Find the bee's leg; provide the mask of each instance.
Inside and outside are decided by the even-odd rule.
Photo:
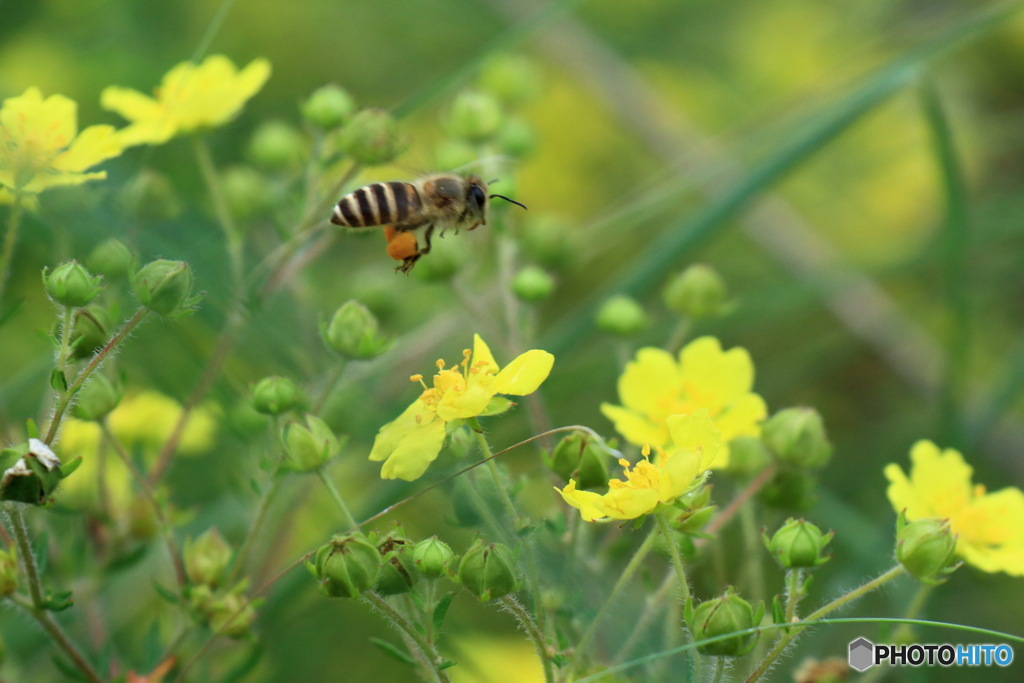
[[[431,240],[435,226],[431,224],[427,226],[424,236],[425,245],[422,249],[418,248],[414,253],[404,258],[402,265],[395,270],[404,273],[408,273],[414,266],[416,261],[422,256],[430,252],[431,248]]]

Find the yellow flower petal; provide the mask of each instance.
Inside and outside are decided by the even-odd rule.
[[[419,478],[439,455],[446,433],[444,423],[438,419],[414,427],[401,441],[382,465],[381,474],[382,479],[402,479],[408,481],[413,481]]]
[[[419,424],[425,420],[432,420],[434,416],[431,408],[418,399],[408,406],[397,418],[381,427],[376,437],[369,457],[370,461],[385,461],[394,451],[400,442]]]
[[[605,516],[603,507],[601,505],[601,495],[592,492],[576,490],[576,481],[570,480],[568,484],[562,489],[556,489],[568,504],[580,510],[582,518],[586,521],[595,521]]]
[[[700,399],[700,405],[704,406],[714,413],[743,394],[749,392],[753,386],[754,370],[749,354],[744,348],[736,347],[723,353],[719,340],[713,337],[701,337],[688,344],[680,353],[681,380],[687,392]]]
[[[547,378],[553,366],[554,356],[546,351],[538,350],[530,350],[520,355],[499,372],[494,381],[494,391],[501,394],[522,396],[534,393]]]
[[[627,364],[618,382],[618,393],[623,404],[633,410],[646,414],[653,414],[666,410],[666,402],[673,402],[678,399],[681,387],[678,367],[672,355],[661,349],[646,346],[638,351],[635,359]]]
[[[453,390],[446,391],[437,406],[437,414],[442,420],[449,421],[456,419],[466,419],[477,416],[484,410],[495,393],[493,389],[493,379],[489,378],[485,381],[470,381],[463,391]]]
[[[673,444],[676,450],[682,449],[698,454],[698,464],[701,472],[708,469],[721,454],[724,436],[718,427],[718,423],[709,417],[706,410],[702,409],[688,415],[678,415],[670,416],[667,420],[667,424]]]
[[[958,535],[957,551],[968,563],[987,572],[1005,572],[1013,576],[1024,576],[1024,494],[1020,489],[1007,488],[983,496],[975,501],[956,516],[954,530]]]
[[[471,358],[471,364],[481,372],[486,372],[495,376],[499,371],[499,367],[494,358],[486,342],[481,338],[479,334],[474,334],[474,346]]]
[[[669,443],[669,433],[666,424],[656,424],[644,416],[631,410],[618,406],[606,403],[602,403],[600,407],[601,412],[613,423],[615,430],[628,441],[635,444],[649,444],[659,446]]]
[[[113,126],[101,125],[89,127],[82,131],[68,148],[54,159],[53,166],[60,170],[79,172],[110,158],[116,157],[122,153],[123,147]]]
[[[752,393],[747,393],[739,396],[714,417],[715,425],[721,432],[724,439],[728,441],[741,436],[759,437],[761,433],[760,423],[767,417],[768,412],[766,403],[760,395]]]

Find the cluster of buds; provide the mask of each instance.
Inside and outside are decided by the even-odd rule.
[[[189,582],[185,594],[189,606],[197,621],[207,626],[216,633],[233,638],[242,638],[249,635],[260,601],[250,600],[245,593],[248,587],[248,580],[243,579],[230,588],[226,588],[234,552],[215,528],[211,528],[195,539],[190,538],[185,541],[183,552],[184,571]]]

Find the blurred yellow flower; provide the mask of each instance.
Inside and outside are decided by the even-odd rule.
[[[118,133],[125,146],[163,143],[180,133],[187,133],[201,128],[222,125],[234,117],[248,100],[260,90],[270,75],[271,67],[267,59],[256,59],[239,71],[229,59],[222,55],[211,55],[198,65],[191,62],[182,62],[165,74],[160,86],[155,89],[155,99],[130,88],[109,85],[101,94],[101,107],[118,113],[132,123]]]
[[[44,99],[39,88],[30,87],[22,95],[6,99],[0,109],[0,185],[11,193],[36,194],[52,187],[81,184],[87,181],[106,178],[106,172],[84,172],[103,161],[121,154],[123,147],[112,126],[102,125],[90,126],[79,133],[77,125],[77,103],[62,95],[54,94]]]
[[[1014,576],[1024,576],[1024,492],[1014,486],[987,494],[984,485],[971,483],[973,470],[958,451],[951,449],[940,450],[933,442],[922,440],[913,445],[910,454],[912,466],[909,478],[897,464],[888,464],[883,471],[890,483],[887,492],[889,500],[897,511],[905,509],[908,520],[927,518],[949,519],[950,529],[957,535],[956,553],[970,564],[986,572],[1005,572]]]
[[[182,406],[173,399],[155,391],[146,391],[126,396],[107,417],[112,434],[130,451],[140,450],[144,457],[154,458],[171,433],[182,411]],[[61,485],[61,500],[73,504],[97,506],[99,491],[96,481],[102,435],[99,423],[67,418],[62,426],[60,438],[61,452],[69,458],[83,456],[83,462],[79,469]],[[214,409],[200,406],[193,411],[179,445],[179,452],[184,454],[200,452],[209,448],[213,442],[216,422]],[[111,509],[124,509],[131,498],[132,487],[130,474],[119,458],[111,454],[106,459],[103,492]]]
[[[617,432],[633,444],[667,447],[670,437],[667,419],[670,415],[685,414],[703,408],[714,421],[726,444],[714,467],[723,468],[728,466],[728,441],[741,436],[760,436],[760,422],[767,416],[767,408],[763,399],[753,391],[754,367],[747,351],[739,346],[724,352],[717,338],[702,337],[692,341],[680,351],[678,361],[667,351],[651,347],[640,348],[633,361],[628,363],[618,382],[618,393],[623,405],[601,404],[601,412],[614,423]]]
[[[420,477],[439,454],[450,422],[483,415],[495,394],[526,395],[534,392],[547,377],[553,365],[554,356],[543,350],[527,350],[502,369],[497,365],[488,346],[478,335],[474,335],[474,351],[464,350],[463,362],[447,369],[443,360],[437,360],[438,373],[434,376],[433,387],[429,388],[424,384],[424,391],[400,416],[380,429],[369,457],[370,461],[383,461],[381,477],[387,479],[397,478],[412,481]],[[422,376],[416,375],[412,380],[422,382]]]
[[[558,491],[566,502],[579,509],[584,520],[591,521],[610,519],[633,519],[653,511],[659,503],[670,503],[703,483],[705,473],[724,450],[722,436],[705,409],[697,409],[694,413],[669,416],[666,421],[672,445],[666,452],[659,449],[653,462],[649,457],[649,449],[645,446],[643,458],[630,469],[629,462],[623,459],[618,462],[624,469],[625,480],[609,480],[609,491],[603,495],[588,491],[577,490],[575,481],[571,480],[565,488]]]

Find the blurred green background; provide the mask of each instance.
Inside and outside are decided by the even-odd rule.
[[[0,0],[0,97],[11,97],[33,85],[78,101],[80,126],[123,122],[99,107],[99,92],[112,83],[149,92],[171,66],[192,57],[222,52],[241,65],[263,56],[274,66],[271,79],[235,122],[210,134],[218,165],[245,163],[248,139],[262,121],[278,118],[298,125],[298,104],[322,84],[339,83],[362,105],[398,111],[406,153],[393,167],[363,171],[366,182],[429,172],[450,100],[495,53],[511,52],[530,59],[536,70],[536,96],[520,114],[535,130],[533,149],[496,188],[528,204],[529,214],[514,217],[523,263],[538,262],[557,276],[558,290],[537,309],[532,345],[556,354],[555,372],[541,393],[550,425],[581,423],[610,434],[597,404],[616,400],[615,379],[634,346],[664,344],[676,324],[659,291],[669,276],[694,262],[710,263],[724,275],[736,304],[731,314],[696,328],[750,350],[758,370],[756,388],[770,406],[813,405],[822,413],[836,449],[816,504],[801,514],[836,533],[833,561],[820,571],[814,588],[823,600],[890,565],[894,514],[885,496],[884,464],[906,464],[910,444],[923,437],[960,450],[991,489],[1024,484],[1024,402],[1024,219],[1024,16],[1003,10],[1019,3],[880,1],[824,3],[811,0],[514,2],[510,0],[364,3],[357,2]],[[393,275],[379,236],[338,238],[253,316],[212,395],[225,416],[214,450],[174,466],[173,499],[194,515],[187,527],[195,534],[214,523],[235,539],[245,531],[252,473],[233,414],[252,382],[268,374],[287,374],[316,388],[331,360],[317,339],[317,323],[350,297],[365,301],[399,340],[394,352],[352,369],[328,406],[329,422],[352,439],[333,475],[363,518],[418,487],[381,482],[363,458],[377,429],[415,397],[406,377],[430,370],[436,357],[455,361],[475,330],[491,341],[500,363],[523,351],[505,342],[497,238],[486,229],[436,242],[432,260],[447,251],[464,263],[455,285]],[[9,289],[25,303],[0,331],[0,425],[7,440],[18,440],[26,416],[45,417],[51,350],[43,335],[53,316],[37,281],[40,267],[85,254],[107,235],[123,238],[143,256],[188,260],[208,295],[198,315],[178,323],[147,323],[118,357],[131,386],[151,386],[182,401],[194,385],[224,315],[228,286],[221,241],[186,140],[135,150],[107,164],[109,180],[42,196],[43,209],[26,222]],[[361,604],[319,599],[308,576],[298,569],[269,591],[258,624],[263,655],[251,676],[264,680],[403,680],[406,670],[366,642],[390,634]],[[936,591],[924,617],[1019,632],[1021,580],[964,569]],[[264,579],[334,532],[329,501],[314,483],[295,478],[286,484],[260,552],[269,555]],[[186,209],[175,220],[138,224],[118,212],[117,189],[149,166],[168,174]],[[143,561],[111,580],[102,609],[123,612],[112,639],[139,646],[151,568]],[[594,330],[592,313],[603,298],[625,291],[649,311],[652,324],[638,337],[622,343]],[[481,639],[517,640],[510,620],[463,600],[455,640],[467,653],[488,651]],[[52,667],[26,662],[47,645],[9,611],[0,626],[17,670],[44,677]],[[835,626],[809,635],[775,674],[781,678],[805,656],[845,656],[846,643],[864,630]],[[443,493],[420,500],[410,531],[459,538]],[[914,589],[906,582],[855,607],[856,616],[897,616]],[[500,657],[532,657],[524,647],[490,653],[486,669],[456,671],[456,680],[502,680]],[[496,421],[492,441],[498,448],[530,435],[525,420]],[[517,469],[545,481],[535,449],[514,454]],[[272,218],[256,216],[247,227],[255,243],[269,242]],[[922,640],[945,643],[948,634],[936,630]],[[239,657],[225,645],[208,657]],[[50,533],[77,529],[71,517]],[[722,590],[697,582],[699,596]]]

